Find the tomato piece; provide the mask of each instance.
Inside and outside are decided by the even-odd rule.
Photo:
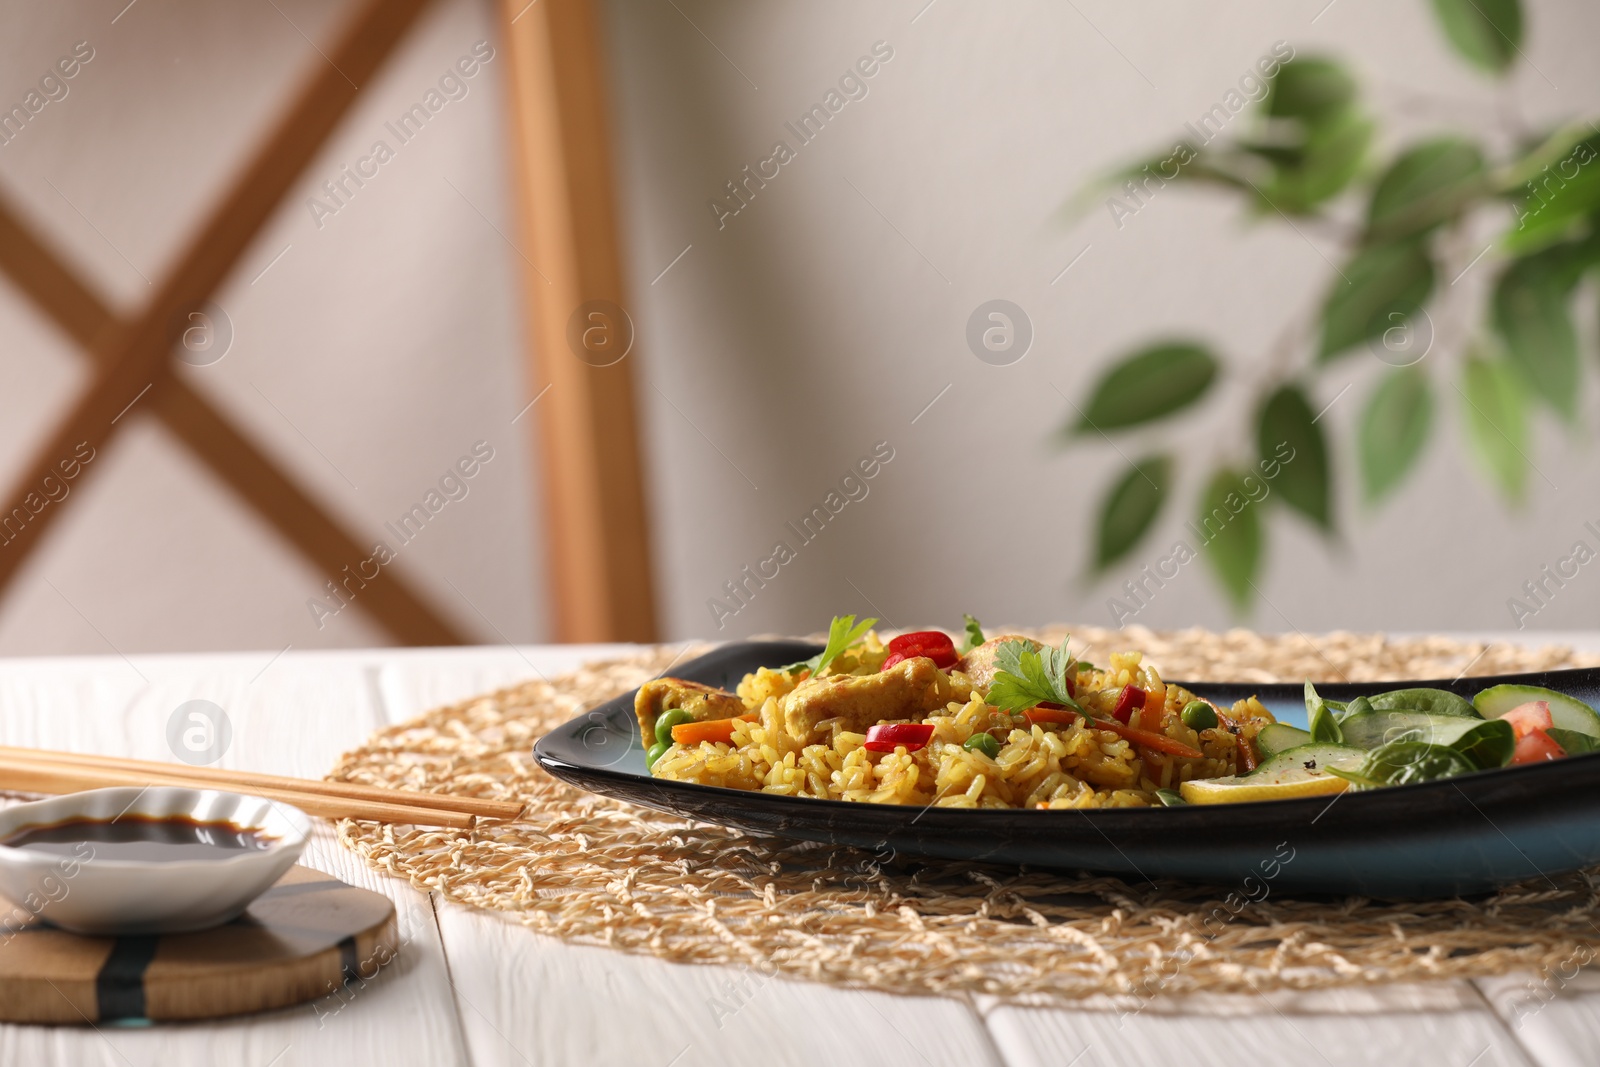
[[[863,747],[869,751],[878,752],[893,752],[899,747],[904,747],[909,751],[919,750],[927,745],[932,738],[935,728],[932,724],[921,723],[876,724],[869,729]]]
[[[952,666],[960,659],[950,636],[940,631],[918,631],[897,636],[890,641],[887,647],[892,657],[897,653],[903,658],[927,657],[942,669]]]
[[[1534,728],[1518,739],[1510,764],[1520,765],[1564,758],[1566,751],[1541,728]]]
[[[898,652],[894,652],[888,655],[881,666],[880,670],[886,670],[912,657],[906,655]]]
[[[1129,723],[1132,711],[1136,708],[1142,708],[1146,699],[1146,692],[1138,687],[1131,685],[1125,685],[1120,693],[1112,713],[1113,717],[1119,722],[1125,725]]]
[[[1547,730],[1554,725],[1547,701],[1531,701],[1513,708],[1500,717],[1511,724],[1516,738],[1521,739],[1535,730]]]

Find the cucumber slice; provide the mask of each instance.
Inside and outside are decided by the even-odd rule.
[[[1321,742],[1298,745],[1278,753],[1263,761],[1255,770],[1242,777],[1251,781],[1278,782],[1297,781],[1319,776],[1326,767],[1355,768],[1366,758],[1366,751],[1351,746]]]
[[[1548,703],[1554,726],[1600,738],[1600,717],[1592,707],[1572,697],[1552,690],[1533,686],[1505,684],[1481,690],[1473,699],[1474,706],[1485,719],[1497,719],[1514,708],[1530,701],[1544,701]]]
[[[1272,723],[1262,728],[1256,737],[1256,743],[1264,758],[1270,758],[1286,750],[1311,743],[1313,738],[1309,732],[1281,723]]]

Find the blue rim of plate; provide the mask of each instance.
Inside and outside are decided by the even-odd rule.
[[[657,779],[648,775],[633,706],[634,690],[589,710],[538,739],[533,756],[548,774],[581,788],[675,815],[752,832],[858,847],[903,856],[1108,874],[1132,880],[1170,879],[1237,886],[1253,879],[1279,892],[1422,898],[1484,892],[1532,878],[1551,879],[1600,861],[1600,753],[1366,792],[1213,806],[1051,810],[920,807],[812,799]],[[1317,691],[1335,701],[1416,685],[1444,689],[1469,697],[1484,687],[1508,683],[1534,685],[1568,693],[1593,705],[1600,700],[1600,669],[1588,668],[1468,678],[1320,684]],[[811,656],[820,646],[796,641],[734,642],[674,668],[670,675],[730,688],[756,666],[777,666]],[[1301,684],[1175,682],[1222,705],[1255,693],[1281,721],[1305,725]]]

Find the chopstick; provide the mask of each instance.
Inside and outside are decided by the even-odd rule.
[[[0,759],[37,760],[111,770],[181,777],[198,782],[213,783],[236,790],[246,787],[253,791],[272,789],[396,805],[461,812],[493,820],[513,820],[523,812],[523,804],[445,794],[394,790],[361,784],[310,780],[252,772],[59,751],[0,746]]]
[[[58,794],[110,786],[155,785],[232,788],[293,805],[311,815],[331,819],[349,818],[399,824],[472,829],[479,818],[506,819],[521,813],[521,806],[513,803],[393,790],[343,783],[315,782],[283,777],[80,754],[0,747],[0,789],[51,794]]]

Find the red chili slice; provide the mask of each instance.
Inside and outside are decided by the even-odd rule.
[[[935,727],[930,724],[901,723],[903,724],[881,724],[872,726],[869,730],[863,747],[869,751],[880,752],[893,752],[898,747],[903,747],[910,751],[918,750],[926,746],[932,738]]]
[[[941,631],[919,631],[900,635],[892,639],[887,646],[892,658],[897,653],[904,659],[919,657],[925,657],[933,660],[937,667],[946,668],[954,665],[960,658],[950,637]]]
[[[896,652],[887,656],[880,669],[887,669],[912,657]]]
[[[1132,711],[1136,708],[1142,708],[1146,699],[1146,693],[1141,688],[1131,685],[1127,685],[1122,690],[1118,698],[1112,713],[1113,717],[1119,722],[1126,725],[1130,722]]]

